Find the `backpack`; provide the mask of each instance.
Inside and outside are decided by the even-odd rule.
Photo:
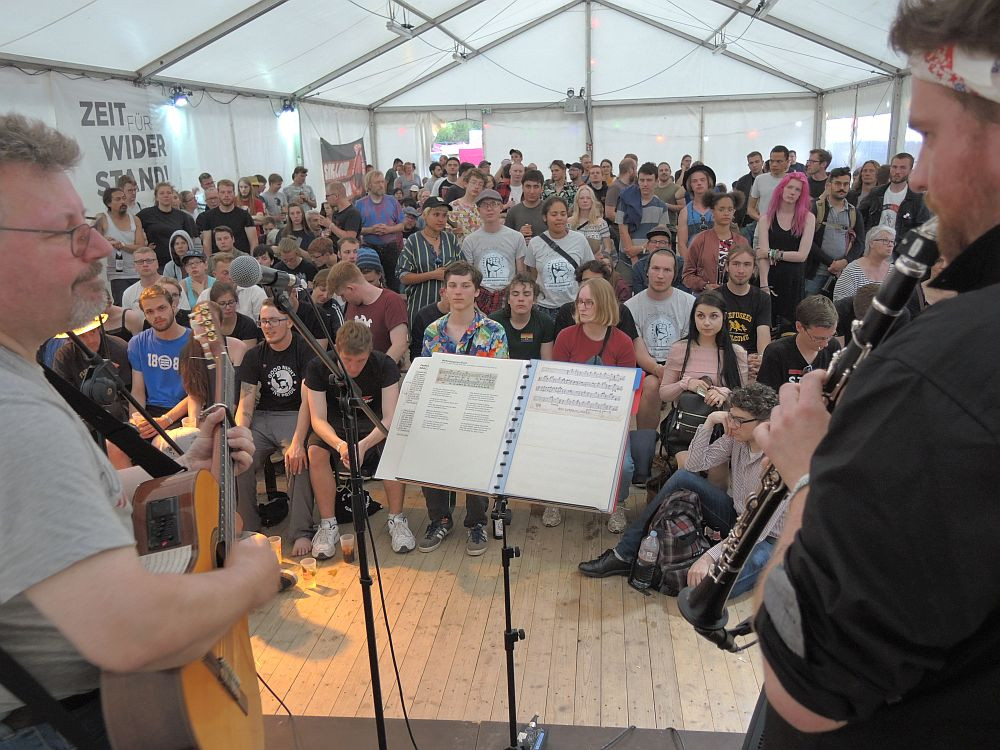
[[[689,569],[711,546],[702,533],[704,523],[700,500],[695,492],[681,489],[673,492],[664,499],[643,530],[643,539],[652,530],[656,530],[659,547],[657,562],[654,568],[650,589],[657,590],[670,596],[676,596],[687,584],[687,574]],[[633,573],[637,564],[637,560],[633,565]]]

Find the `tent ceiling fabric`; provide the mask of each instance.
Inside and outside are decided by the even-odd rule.
[[[7,17],[0,38],[0,60],[45,62],[56,66],[154,73],[153,81],[178,81],[375,108],[557,102],[585,83],[590,64],[592,96],[599,101],[776,93],[812,94],[904,70],[907,62],[887,46],[887,37],[897,0],[777,0],[764,15],[755,15],[759,0],[591,0],[589,30],[586,0],[366,0],[282,0],[250,6],[245,0],[173,0],[167,22],[155,24],[109,0],[51,0],[22,7]],[[405,39],[385,27],[390,17],[421,32]],[[460,65],[453,58],[460,39],[471,58]],[[713,55],[710,48],[724,41],[727,54]],[[247,21],[247,9],[259,6],[263,12]],[[206,42],[199,49],[185,47],[200,38]]]

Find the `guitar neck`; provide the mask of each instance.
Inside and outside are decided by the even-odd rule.
[[[220,563],[236,541],[236,526],[235,487],[233,465],[228,442],[229,416],[234,413],[235,393],[235,373],[227,351],[223,351],[215,360],[215,385],[216,403],[225,407],[227,415],[216,429],[213,462],[213,473],[216,477],[220,490],[219,519]]]

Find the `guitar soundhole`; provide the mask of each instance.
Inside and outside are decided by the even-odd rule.
[[[180,503],[178,495],[149,502],[146,507],[148,547],[150,553],[175,547],[181,545],[180,518]]]

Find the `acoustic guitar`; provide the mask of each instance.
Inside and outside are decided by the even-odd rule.
[[[264,738],[260,699],[247,619],[244,614],[203,658],[179,668],[156,672],[123,674],[103,673],[101,680],[102,705],[109,738],[114,750],[176,750],[196,747],[205,750],[263,750]],[[222,566],[236,539],[235,483],[227,439],[228,415],[215,430],[212,471],[188,472],[145,482],[137,489],[133,502],[133,525],[140,559],[149,572],[201,574]],[[235,395],[234,370],[208,303],[201,303],[191,313],[192,328],[205,353],[210,374],[214,372],[215,403],[206,410],[225,409],[231,416]]]

